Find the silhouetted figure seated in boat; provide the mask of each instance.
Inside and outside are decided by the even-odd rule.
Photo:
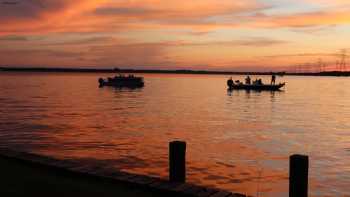
[[[248,75],[245,79],[245,83],[248,85],[252,84],[251,83],[251,79]]]
[[[238,85],[243,85],[242,81],[241,83],[240,80],[237,80],[234,82]]]
[[[263,85],[262,80],[263,79],[255,79],[257,80],[253,81],[253,85]]]

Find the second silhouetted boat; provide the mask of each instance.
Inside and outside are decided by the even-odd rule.
[[[273,91],[277,91],[284,86],[285,86],[285,83],[281,83],[277,84],[243,84],[232,84],[228,86],[228,89],[231,90],[237,89],[238,90],[253,90],[260,91],[264,90]]]
[[[270,91],[277,91],[284,86],[285,86],[285,83],[283,83],[275,84],[275,78],[273,75],[271,82],[271,84],[263,84],[262,80],[260,79],[256,79],[252,84],[249,76],[247,76],[245,84],[236,79],[235,83],[232,79],[232,77],[228,80],[227,81],[228,90],[235,90],[233,89],[242,90],[250,90],[261,91],[265,90]]]

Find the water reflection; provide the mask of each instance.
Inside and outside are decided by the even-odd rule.
[[[238,97],[244,94],[245,98],[246,99],[248,100],[252,98],[253,97],[255,98],[261,96],[269,95],[270,97],[270,102],[275,102],[276,100],[276,95],[279,96],[282,94],[286,93],[285,92],[284,90],[272,91],[265,91],[247,90],[232,90],[228,89],[227,91],[227,95],[230,97],[232,97],[231,102],[233,99],[237,99],[236,96]]]

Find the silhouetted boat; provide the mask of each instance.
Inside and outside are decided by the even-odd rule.
[[[265,90],[270,91],[277,91],[284,86],[285,86],[285,83],[281,83],[277,84],[243,84],[232,84],[228,85],[228,89],[231,90],[237,89],[238,90],[252,90],[261,91]]]
[[[99,78],[98,82],[99,82],[100,87],[107,86],[119,87],[136,88],[140,88],[144,86],[144,84],[143,77],[136,77],[133,75],[123,76],[125,75],[119,75],[112,78],[110,77],[106,78],[108,79]]]

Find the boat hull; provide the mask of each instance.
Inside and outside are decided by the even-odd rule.
[[[139,88],[144,87],[144,82],[129,82],[125,83],[121,82],[102,82],[101,84],[100,82],[100,87],[107,86],[117,87],[120,88],[124,87],[129,88]]]
[[[229,90],[247,90],[264,91],[276,91],[280,90],[284,85],[285,87],[285,83],[279,83],[281,84],[271,85],[255,85],[239,84],[240,85],[235,84],[228,87]]]
[[[144,87],[144,82],[142,77],[117,77],[113,78],[107,78],[107,80],[101,78],[98,80],[99,84],[100,87],[107,86],[115,87],[120,88],[140,88]]]

